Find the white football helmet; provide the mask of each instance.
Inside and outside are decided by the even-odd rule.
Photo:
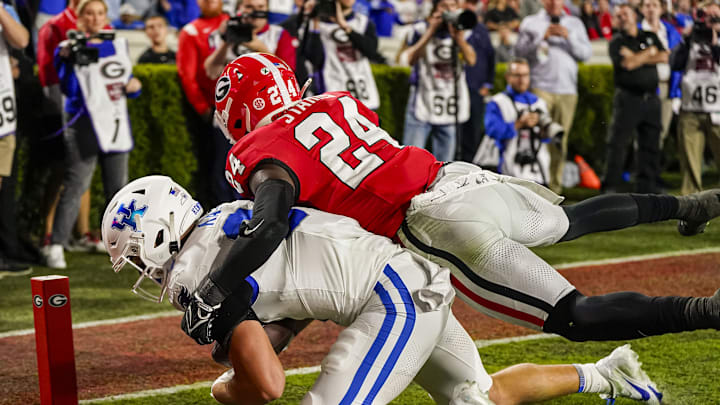
[[[106,208],[102,222],[102,237],[115,272],[119,272],[128,263],[140,271],[140,276],[132,289],[133,293],[150,300],[161,302],[166,291],[169,278],[167,274],[172,265],[172,259],[181,247],[181,240],[203,214],[203,208],[188,192],[169,177],[156,175],[136,179],[118,191]],[[145,278],[150,279],[162,289],[157,295],[139,287]]]

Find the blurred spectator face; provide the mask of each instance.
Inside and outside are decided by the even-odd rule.
[[[690,14],[691,9],[691,5],[690,0],[679,0],[677,3],[678,8],[678,12],[685,14]]]
[[[720,6],[714,3],[711,3],[702,8],[706,14],[705,22],[708,27],[712,28],[718,32],[720,29],[719,24],[714,24],[710,21],[713,17],[720,18]]]
[[[107,23],[107,10],[104,2],[95,0],[87,2],[80,5],[81,7],[78,16],[78,27],[85,32],[89,34],[97,34]]]
[[[448,11],[453,11],[458,9],[459,8],[458,4],[456,0],[442,0],[437,3],[437,4],[435,8],[435,11],[443,12]]]
[[[624,4],[616,9],[616,16],[618,20],[618,24],[621,30],[626,31],[630,30],[632,27],[636,26],[636,14],[632,7]]]
[[[147,19],[145,23],[145,32],[147,36],[151,41],[153,45],[157,45],[164,44],[166,40],[167,32],[167,26],[166,22],[164,18],[157,16],[159,17],[152,17]]]
[[[588,15],[589,16],[594,14],[594,10],[592,2],[593,1],[587,0],[582,4],[582,11],[584,15]]]
[[[126,3],[121,6],[119,10],[120,14],[120,19],[124,24],[129,25],[135,21],[139,18],[138,14],[134,7],[130,3]]]
[[[198,5],[201,11],[201,15],[204,17],[214,17],[219,16],[222,12],[222,0],[198,0]]]
[[[256,11],[268,11],[268,4],[267,0],[243,0],[241,5],[239,5],[238,10],[238,14],[243,15],[250,15]],[[263,28],[268,22],[267,18],[251,18],[250,21],[253,27],[253,31],[257,32]]]
[[[529,67],[527,63],[522,63],[514,62],[509,65],[506,75],[506,79],[508,83],[515,92],[522,93],[526,92],[529,88],[530,84],[530,71]]]
[[[517,12],[519,13],[520,7],[519,0],[507,0],[507,6],[513,9]]]
[[[658,0],[643,0],[641,11],[645,19],[647,19],[649,23],[654,23],[658,22],[662,13],[660,1]]]
[[[598,12],[602,14],[609,12],[609,4],[608,0],[598,0],[597,2]]]
[[[340,3],[342,10],[346,11],[347,10],[352,9],[353,5],[355,4],[355,0],[335,0],[338,1]]]
[[[552,16],[561,16],[564,12],[564,7],[563,9],[564,4],[563,0],[543,0],[544,7],[547,13]]]

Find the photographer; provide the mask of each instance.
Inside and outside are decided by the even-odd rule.
[[[533,15],[526,17],[521,23],[515,48],[515,55],[526,59],[530,62],[532,91],[545,101],[553,121],[562,124],[567,135],[571,129],[578,98],[577,93],[578,63],[589,59],[592,54],[592,47],[584,25],[580,19],[565,12],[564,6],[572,3],[565,3],[561,0],[543,0],[544,9]],[[564,136],[561,149],[551,149],[551,162],[549,186],[555,193],[562,193],[562,174],[567,151],[568,136]]]
[[[314,77],[312,93],[317,94],[332,91],[348,91],[371,109],[378,109],[380,102],[379,96],[369,62],[385,63],[384,58],[377,53],[378,39],[375,26],[368,16],[353,11],[354,0],[319,0],[311,12],[309,21],[303,23],[299,28],[300,40],[298,58],[307,62],[309,75]],[[307,37],[303,36],[307,30]]]
[[[720,162],[720,95],[718,90],[720,86],[720,44],[718,44],[718,32],[720,32],[720,6],[713,2],[707,2],[697,9],[695,21],[690,36],[673,51],[671,61],[671,70],[683,70],[682,87],[682,101],[678,123],[678,138],[681,169],[683,176],[681,191],[684,196],[702,189],[702,176],[703,155],[706,139],[713,153],[716,163]]]
[[[244,54],[252,52],[260,52],[274,54],[281,58],[293,68],[295,67],[295,47],[293,43],[295,39],[284,29],[278,25],[272,25],[268,23],[268,0],[243,0],[238,6],[238,15],[224,22],[217,31],[211,34],[211,41],[220,44],[204,62],[204,66],[207,76],[212,79],[217,79],[227,63]]]
[[[63,249],[67,243],[77,215],[81,196],[89,187],[97,162],[102,166],[104,191],[108,201],[128,180],[128,156],[133,144],[126,102],[126,98],[139,96],[141,82],[132,76],[132,66],[128,53],[128,42],[123,38],[114,38],[114,32],[101,31],[107,23],[107,6],[103,0],[82,0],[77,7],[77,31],[68,32],[68,40],[61,42],[56,51],[55,64],[62,91],[66,98],[65,112],[68,124],[64,139],[66,150],[66,169],[63,179],[63,188],[54,221],[50,247],[44,251],[48,264],[55,268],[66,268]]]
[[[509,64],[505,75],[508,85],[505,91],[493,96],[487,106],[485,117],[486,138],[484,138],[475,161],[482,166],[492,166],[496,165],[499,173],[534,181],[540,184],[547,184],[550,159],[547,145],[552,141],[559,143],[563,134],[562,126],[552,122],[544,101],[528,90],[530,86],[530,70],[527,60],[515,57]]]
[[[476,54],[474,48],[467,41],[471,34],[470,30],[459,29],[457,25],[457,17],[460,11],[456,0],[435,0],[431,14],[427,21],[416,23],[408,42],[409,47],[404,51],[402,57],[413,67],[410,92],[406,113],[403,144],[424,148],[429,135],[433,134],[432,152],[439,161],[451,161],[455,159],[457,123],[463,123],[468,120],[470,111],[470,97],[464,69],[460,61],[460,55],[455,55],[455,49],[462,54],[462,58],[467,65],[474,66],[476,61]],[[467,11],[476,20],[472,22],[477,23],[474,13]],[[453,16],[455,21],[445,21]],[[473,28],[471,26],[459,28]]]
[[[608,135],[607,148],[606,173],[603,188],[604,192],[618,192],[618,188],[622,182],[622,174],[626,160],[627,151],[631,144],[636,132],[638,148],[636,165],[637,175],[635,190],[639,193],[659,193],[656,183],[660,168],[660,135],[662,130],[661,113],[661,103],[658,93],[659,78],[657,64],[667,63],[669,53],[655,33],[639,29],[635,11],[629,5],[621,5],[615,10],[621,32],[615,35],[609,45],[609,54],[613,64],[615,84],[616,88],[613,101],[613,115]]]

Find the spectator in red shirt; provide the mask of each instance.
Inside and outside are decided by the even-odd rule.
[[[202,119],[202,124],[190,131],[197,138],[200,149],[199,164],[200,178],[211,179],[198,185],[210,188],[200,190],[201,203],[212,206],[219,203],[236,199],[236,195],[224,178],[225,159],[230,146],[221,131],[213,126],[212,121],[216,80],[207,76],[203,63],[219,45],[216,32],[222,23],[230,18],[222,12],[222,0],[197,0],[202,15],[185,26],[179,36],[176,58],[178,73],[183,90],[191,106]],[[207,140],[208,134],[212,135],[209,143]]]
[[[613,33],[613,17],[611,13],[609,8],[609,4],[608,0],[597,0],[597,13],[598,19],[600,23],[601,35],[607,40],[611,40]]]
[[[227,63],[244,54],[252,52],[260,52],[274,54],[289,64],[291,68],[295,70],[296,50],[297,40],[284,28],[278,25],[268,23],[268,0],[243,0],[238,4],[237,13],[244,23],[252,26],[252,33],[251,40],[241,43],[233,38],[226,36],[227,23],[222,24],[216,33],[217,41],[220,45],[205,62],[206,76],[215,79],[219,77]]]
[[[581,10],[581,15],[580,17],[586,28],[588,36],[590,40],[595,40],[600,38],[601,29],[598,17],[595,12],[592,0],[586,0],[582,3]]]

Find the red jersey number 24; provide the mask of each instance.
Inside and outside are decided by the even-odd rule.
[[[317,145],[321,139],[315,135],[316,131],[321,130],[330,135],[331,140],[319,148],[320,160],[336,177],[350,188],[355,189],[361,184],[364,179],[381,166],[385,162],[376,154],[368,151],[365,146],[360,146],[351,153],[360,163],[353,167],[339,155],[351,146],[351,136],[361,140],[371,146],[382,139],[397,148],[401,147],[389,134],[375,125],[358,111],[357,102],[349,97],[345,96],[338,99],[342,105],[344,118],[353,133],[349,134],[326,112],[314,112],[295,127],[294,136],[308,151]]]

